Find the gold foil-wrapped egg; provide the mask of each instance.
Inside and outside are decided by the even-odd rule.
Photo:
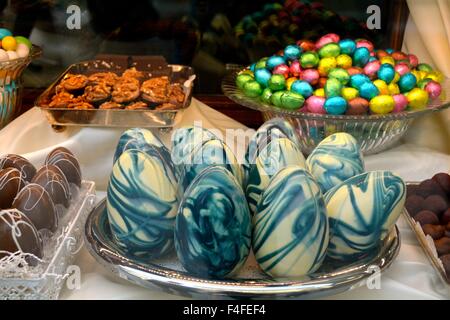
[[[395,105],[395,101],[392,96],[388,95],[380,95],[371,99],[370,102],[369,106],[372,113],[377,114],[387,114],[393,111]]]
[[[406,94],[406,96],[408,101],[408,105],[411,109],[416,110],[420,110],[426,108],[428,101],[429,97],[428,92],[424,90],[419,88],[415,88]]]

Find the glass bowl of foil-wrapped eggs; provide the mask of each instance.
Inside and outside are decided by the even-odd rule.
[[[222,88],[225,95],[235,102],[249,108],[263,112],[265,120],[277,117],[282,117],[290,121],[297,130],[302,148],[308,154],[326,137],[337,132],[345,132],[355,136],[364,154],[377,153],[394,145],[406,132],[415,118],[433,112],[442,110],[450,106],[450,100],[444,95],[450,83],[440,71],[433,69],[428,63],[420,63],[416,56],[391,49],[376,50],[370,41],[363,39],[342,39],[336,34],[326,34],[316,41],[300,40],[271,56],[263,58],[245,68],[236,68],[223,79]]]

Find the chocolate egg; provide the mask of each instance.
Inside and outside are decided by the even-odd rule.
[[[364,98],[369,100],[375,97],[380,93],[377,87],[371,82],[367,82],[365,83],[364,83],[360,86],[359,91],[360,96]]]
[[[441,225],[438,225],[426,224],[422,226],[423,231],[425,234],[430,236],[435,240],[439,239],[443,237],[445,233],[445,227]]]
[[[223,167],[211,166],[200,173],[187,190],[180,204],[176,219],[175,234],[175,246],[178,258],[183,266],[189,273],[203,277],[221,278],[234,273],[244,264],[250,252],[251,240],[251,220],[250,215],[244,194],[239,184],[231,173]]]
[[[310,97],[305,101],[305,105],[308,111],[312,113],[319,114],[326,114],[326,109],[325,111],[324,106],[326,99],[323,97],[315,96],[315,95]]]
[[[288,45],[284,50],[284,55],[285,59],[290,60],[294,60],[299,58],[302,51],[302,50],[299,46],[295,45]]]
[[[360,97],[357,97],[347,102],[349,103],[345,114],[350,115],[364,115],[368,113],[369,109],[369,101],[365,99]]]
[[[284,58],[280,56],[270,56],[266,63],[267,68],[270,70],[274,69],[277,65],[285,64],[286,63]]]
[[[368,62],[370,57],[370,53],[368,49],[365,47],[360,47],[356,49],[353,55],[353,64],[356,66],[360,67],[364,67]]]
[[[380,96],[381,95],[390,95],[389,88],[386,82],[382,80],[378,79],[377,79],[373,81],[373,83],[377,88]],[[391,85],[395,85],[397,84],[392,84],[391,82]]]
[[[395,71],[394,67],[390,64],[382,64],[377,72],[377,74],[378,78],[384,81],[389,84],[393,80],[395,75]]]
[[[345,87],[341,90],[341,94],[343,98],[347,101],[351,101],[353,99],[357,98],[359,95],[359,93],[357,89],[349,87]]]
[[[49,194],[42,186],[35,184],[27,184],[18,194],[14,200],[12,207],[20,211],[29,218],[38,231],[45,229],[55,232],[58,225],[58,216],[52,200]]]
[[[272,71],[273,74],[279,74],[283,75],[286,79],[289,77],[290,67],[285,64],[279,64],[281,65],[277,65]]]
[[[325,77],[327,77],[329,72],[333,69],[336,68],[336,59],[333,57],[325,57],[327,58],[322,58],[319,62],[318,68],[317,69],[319,72],[320,76]]]
[[[438,173],[433,176],[432,179],[433,180],[438,183],[443,190],[449,195],[450,195],[450,175],[446,173]]]
[[[407,107],[408,103],[408,101],[406,97],[402,94],[397,94],[392,96],[395,102],[393,112],[396,113],[401,112]]]
[[[48,164],[39,169],[34,177],[31,182],[40,185],[48,192],[52,199],[55,205],[62,205],[67,208],[69,207],[71,196],[69,184],[65,176],[61,170],[54,165]]]
[[[370,83],[370,79],[365,75],[361,74],[357,74],[350,76],[350,83],[351,87],[352,87],[359,90],[361,86],[365,83]]]
[[[402,76],[410,71],[410,69],[408,65],[404,63],[399,63],[395,65],[394,70]]]
[[[290,89],[291,91],[301,95],[305,98],[306,98],[310,97],[313,93],[313,87],[306,81],[301,80],[297,80],[293,82],[292,85]]]
[[[32,164],[26,159],[25,158],[18,155],[13,154],[9,154],[0,158],[0,169],[10,168],[14,168],[18,169],[21,173],[22,174],[22,178],[28,182],[30,182],[35,174],[36,173],[36,169],[33,164]]]
[[[291,76],[295,77],[299,77],[302,71],[301,65],[299,61],[297,60],[293,61],[292,61],[290,65],[290,69],[289,71]]]
[[[264,68],[260,68],[262,69],[257,69],[255,72],[255,80],[261,85],[265,87],[267,87],[271,76],[272,75],[271,72]]]
[[[434,225],[439,223],[439,219],[437,215],[433,212],[428,210],[423,210],[419,212],[413,217],[415,221],[419,222],[421,226],[428,224],[432,224]]]
[[[350,77],[348,73],[345,69],[341,68],[334,68],[328,73],[328,77],[331,78],[337,79],[342,85],[346,85],[350,80]]]
[[[114,241],[131,257],[145,262],[152,258],[162,256],[169,252],[173,246],[173,237],[175,217],[178,205],[177,188],[170,176],[169,172],[160,158],[151,156],[134,148],[123,152],[114,164],[107,191],[107,213]]]
[[[256,81],[252,80],[245,83],[243,90],[246,96],[254,98],[255,97],[259,97],[261,94],[263,89],[262,86]]]
[[[253,235],[253,249],[258,264],[265,272],[273,277],[297,277],[313,273],[320,267],[324,259],[328,242],[328,222],[323,197],[319,187],[310,174],[298,166],[290,166],[277,173],[273,178],[262,196],[253,219],[254,230]]]
[[[78,161],[71,151],[63,147],[58,147],[51,152],[47,157],[45,161],[45,164],[53,165],[59,168],[66,178],[69,183],[73,183],[79,187],[81,186],[81,182],[82,176],[80,166]]]
[[[254,77],[250,75],[245,73],[240,73],[236,78],[236,86],[237,84],[238,88],[243,89],[245,84],[250,81],[254,80]]]
[[[341,83],[338,79],[330,77],[326,82],[324,88],[326,97],[328,98],[339,97],[341,94],[342,87],[343,87]]]
[[[314,68],[318,65],[320,60],[319,55],[315,52],[308,51],[310,52],[306,52],[302,53],[299,60],[302,68]]]
[[[330,228],[330,242],[327,253],[330,258],[342,261],[354,261],[360,257],[371,253],[389,233],[403,210],[406,194],[406,186],[401,178],[387,171],[376,171],[365,173],[352,177],[329,191],[324,195]]]
[[[416,86],[417,80],[415,76],[411,73],[408,72],[401,76],[400,79],[398,83],[400,89],[402,93],[409,91],[410,91]]]
[[[425,109],[428,103],[429,97],[428,92],[422,89],[418,88],[413,89],[407,93],[405,95],[408,101],[408,106],[413,110],[418,110]]]
[[[322,58],[333,57],[337,57],[340,53],[340,48],[338,44],[336,43],[328,43],[320,48],[318,52],[320,57]]]
[[[328,98],[327,98],[324,104],[324,107],[328,114],[338,115],[343,114],[346,112],[347,108],[347,103],[345,99],[341,97],[337,96],[334,97]]]
[[[316,179],[321,188],[324,193],[333,187],[356,175],[361,174],[364,170],[364,165],[360,148],[355,138],[346,133],[337,133],[329,136],[319,143],[307,159],[306,164],[309,171]]]
[[[395,106],[395,101],[393,97],[389,95],[380,95],[371,99],[370,102],[369,106],[372,113],[377,114],[387,114],[393,111]]]
[[[364,73],[371,78],[374,78],[377,74],[381,66],[381,63],[377,60],[373,60],[375,61],[368,62],[364,67]]]
[[[330,43],[339,43],[340,39],[339,35],[338,35],[334,33],[331,33],[327,34],[318,39],[316,43],[315,42],[316,49],[319,49],[326,45]]]
[[[360,48],[362,47],[366,48],[371,52],[375,51],[374,50],[374,47],[373,43],[368,40],[364,39],[359,39],[357,40],[356,41],[356,48]]]
[[[435,99],[439,97],[441,95],[442,91],[442,87],[438,82],[434,81],[430,81],[425,85],[425,89],[431,99]]]
[[[320,76],[318,71],[314,69],[308,69],[306,70],[305,70],[301,73],[300,78],[301,79],[305,81],[306,81],[312,85],[313,85],[317,84],[318,80],[319,80]]]
[[[269,80],[268,84],[269,88],[273,91],[277,91],[285,89],[286,85],[285,77],[283,75],[277,74],[273,74]]]
[[[344,39],[339,42],[341,53],[349,55],[353,55],[353,54],[356,49],[356,44],[354,40],[350,39]]]
[[[16,196],[25,185],[26,183],[22,176],[21,172],[14,168],[0,169],[0,209],[6,209],[11,208],[13,201]]]
[[[418,195],[414,195],[416,194],[409,196],[408,195],[405,206],[410,216],[414,217],[417,213],[423,210],[423,204],[424,198]]]
[[[347,69],[351,67],[352,65],[352,59],[349,55],[345,54],[342,54],[336,57],[336,63],[338,68],[342,68]]]
[[[265,88],[262,93],[260,97],[260,98],[263,103],[270,104],[271,102],[271,98],[273,93],[271,89],[269,88]]]
[[[305,100],[303,96],[294,92],[286,91],[280,96],[281,106],[285,109],[292,110],[296,110],[302,107],[304,103]]]

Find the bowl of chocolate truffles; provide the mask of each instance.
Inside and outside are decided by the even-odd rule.
[[[48,154],[44,164],[38,169],[24,157],[14,154],[8,154],[0,157],[0,299],[56,299],[65,281],[67,268],[82,243],[81,231],[87,214],[94,204],[95,196],[95,182],[82,180],[82,175],[78,161],[71,151],[63,147],[58,147]]]
[[[450,286],[450,175],[446,173],[438,173],[431,178],[418,183],[412,183],[408,184],[406,205],[407,213],[406,218],[415,232],[418,239],[433,265],[446,283]]]

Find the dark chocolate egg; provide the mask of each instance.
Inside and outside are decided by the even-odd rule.
[[[437,215],[434,212],[426,210],[422,210],[413,217],[415,221],[419,222],[422,226],[426,224],[437,224],[439,223],[439,219]]]
[[[45,164],[53,165],[57,167],[62,171],[66,178],[69,183],[73,183],[79,187],[81,186],[81,171],[80,166],[78,161],[71,151],[63,147],[58,147],[51,152],[47,157]]]
[[[34,176],[36,172],[36,169],[33,164],[32,164],[26,159],[25,158],[18,155],[13,154],[9,154],[0,158],[0,169],[10,168],[14,168],[18,169],[21,173],[22,174],[22,178],[27,181],[30,182]]]
[[[423,205],[423,209],[432,211],[438,215],[439,217],[447,210],[448,206],[448,204],[446,200],[440,195],[430,195],[424,200]]]
[[[19,192],[25,185],[25,180],[23,179],[20,171],[14,168],[0,169],[0,209],[6,209],[11,208],[14,199]]]
[[[439,183],[431,179],[427,179],[427,180],[422,181],[419,186],[417,191],[417,195],[419,195],[425,198],[431,195],[436,194],[437,194],[445,196],[445,193],[442,189]]]
[[[420,196],[416,195],[412,195],[407,198],[405,206],[408,212],[412,217],[414,216],[423,209],[423,204],[424,200],[425,199]]]
[[[37,230],[29,219],[22,213],[14,209],[0,211],[0,259],[7,255],[7,253],[14,253],[18,251],[35,255],[35,256],[42,259],[42,242]]]
[[[450,175],[445,173],[439,173],[435,175],[434,175],[432,179],[438,183],[445,192],[449,195],[450,195]]]
[[[441,222],[446,225],[449,224],[450,224],[450,208],[448,208],[443,214],[441,217]]]
[[[47,229],[53,232],[56,230],[58,223],[58,217],[52,200],[49,194],[41,185],[35,184],[27,184],[19,193],[14,200],[12,207],[20,211],[27,216],[38,230]]]
[[[68,181],[60,169],[54,165],[48,164],[40,168],[31,182],[41,185],[48,192],[52,199],[55,204],[63,204],[67,209],[71,196]]]
[[[429,235],[435,240],[439,239],[443,237],[445,233],[445,226],[439,225],[426,224],[422,226],[423,232],[427,235]]]
[[[441,255],[450,254],[450,238],[448,237],[443,237],[439,239],[434,241],[438,255],[441,256]]]

